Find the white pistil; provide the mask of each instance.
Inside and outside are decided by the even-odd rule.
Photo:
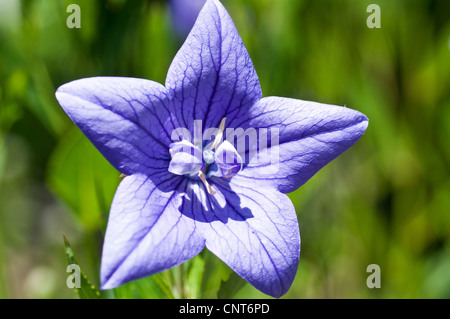
[[[226,118],[223,118],[221,121],[219,128],[219,131],[215,139],[211,148],[211,150],[213,150],[219,145],[222,140],[223,134],[223,132],[225,128],[225,124]]]
[[[217,194],[216,193],[212,188],[211,186],[206,179],[206,178],[203,172],[199,170],[198,175],[204,184],[209,194],[213,195]]]

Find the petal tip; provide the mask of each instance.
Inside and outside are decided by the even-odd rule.
[[[119,287],[122,283],[113,282],[109,281],[104,282],[106,283],[101,283],[100,288],[100,290],[110,290]]]
[[[369,124],[369,120],[368,117],[364,114],[359,112],[358,124],[357,124],[360,128],[361,132],[361,135],[363,135],[367,129]]]

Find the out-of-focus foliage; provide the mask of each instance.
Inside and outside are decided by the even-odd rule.
[[[66,258],[68,265],[67,269],[70,274],[66,282],[68,287],[75,290],[81,299],[100,299],[101,295],[99,290],[94,286],[91,283],[88,278],[84,275],[72,249],[66,237],[64,235],[64,242],[65,246]]]
[[[328,0],[223,0],[235,23],[254,62],[265,96],[276,95],[347,106],[365,113],[371,121],[366,135],[351,149],[324,169],[291,196],[298,212],[302,238],[302,249],[299,271],[287,298],[341,297],[374,298],[450,298],[450,75],[450,3],[445,0],[382,0],[376,1]],[[68,235],[83,270],[97,288],[103,234],[111,201],[120,179],[119,175],[69,120],[53,97],[58,85],[80,78],[101,75],[142,77],[164,83],[166,72],[181,43],[175,30],[168,2],[160,0],[79,0],[75,1],[22,0],[0,0],[0,297],[75,298],[76,294],[65,286],[67,277],[62,234]],[[172,270],[125,285],[111,292],[109,297],[131,298],[216,297],[221,283],[227,281],[232,271],[206,250],[193,260]],[[381,8],[381,30],[366,27],[367,6],[376,2]],[[81,7],[81,29],[68,29],[66,7],[75,2]],[[366,285],[368,264],[378,264],[381,268],[381,289],[369,289]],[[247,284],[235,297],[266,297]],[[175,284],[180,275],[186,280],[184,287]]]

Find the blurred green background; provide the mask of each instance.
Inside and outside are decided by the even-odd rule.
[[[450,29],[450,3],[445,0],[369,0],[223,0],[240,33],[258,72],[264,96],[276,95],[347,106],[365,113],[371,121],[367,132],[356,145],[321,171],[305,185],[290,195],[297,209],[302,237],[302,251],[297,276],[286,298],[450,298]],[[112,197],[119,182],[119,173],[108,164],[61,110],[53,94],[58,86],[75,79],[100,75],[141,77],[164,83],[166,72],[184,37],[174,26],[169,2],[164,1],[98,0],[0,0],[0,298],[77,298],[76,294],[66,286],[66,264],[62,234],[67,236],[82,268],[94,285],[98,285],[102,238]],[[190,275],[187,296],[214,298],[221,280],[226,280],[231,271],[210,253],[205,252],[183,266]],[[146,278],[115,290],[116,297],[167,297],[155,283],[165,279],[170,284],[174,272],[168,271],[159,276]],[[72,3],[80,4],[82,29],[67,29],[67,6]],[[366,7],[373,2],[381,7],[381,29],[368,29]],[[381,269],[381,289],[368,289],[366,266],[377,263]],[[241,298],[266,297],[248,284],[235,296]],[[204,264],[207,268],[202,272],[191,266]]]

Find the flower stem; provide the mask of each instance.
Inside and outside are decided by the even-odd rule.
[[[177,279],[177,289],[179,294],[179,298],[181,299],[185,299],[184,284],[184,276],[183,265],[179,265],[177,271],[178,278]]]

